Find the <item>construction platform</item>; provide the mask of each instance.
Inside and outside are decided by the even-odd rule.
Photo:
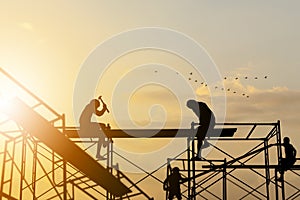
[[[108,129],[103,131],[108,137],[117,139],[130,138],[186,138],[186,150],[174,157],[168,158],[165,164],[150,172],[145,170],[113,149],[113,143],[109,143],[107,150],[107,161],[97,161],[86,152],[91,147],[97,145],[97,134],[82,135],[77,127],[69,127],[65,125],[65,116],[57,112],[1,68],[1,73],[29,96],[31,100],[25,103],[15,98],[11,103],[15,109],[7,109],[6,114],[11,118],[0,121],[0,135],[1,139],[0,152],[1,165],[0,184],[0,199],[105,199],[109,200],[134,199],[168,199],[168,191],[162,191],[163,180],[171,173],[172,168],[179,167],[180,171],[187,181],[181,183],[181,191],[183,199],[195,200],[200,199],[288,199],[292,200],[300,198],[298,163],[285,173],[282,183],[277,181],[283,155],[281,147],[282,137],[280,121],[268,123],[230,123],[218,124],[223,128],[217,128],[212,131],[208,140],[211,144],[212,151],[202,160],[198,161],[191,159],[197,154],[194,139],[196,128],[195,124],[189,129],[141,130],[124,130]],[[137,178],[119,170],[123,167],[116,164],[114,157],[118,157],[137,169],[141,175]],[[78,141],[82,143],[89,142],[89,147],[83,148]],[[142,189],[150,187],[155,188],[155,192]],[[14,123],[14,128],[6,129],[12,125],[12,119]],[[47,116],[39,109],[48,111]],[[219,141],[214,144],[210,141]]]

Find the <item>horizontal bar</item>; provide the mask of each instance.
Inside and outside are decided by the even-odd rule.
[[[177,137],[181,138],[186,137],[191,137],[195,136],[197,130],[189,129],[135,129],[129,129],[125,130],[117,129],[111,129],[109,130],[105,130],[103,131],[107,137],[112,138],[172,138]],[[91,133],[85,134],[87,133],[81,133],[79,129],[65,129],[64,132],[65,135],[70,138],[96,138],[100,136],[96,133]],[[236,131],[238,129],[234,128],[219,129],[214,129],[210,132],[209,133],[210,137],[232,137]]]
[[[226,168],[243,169],[275,169],[281,167],[278,165],[270,165],[266,167],[265,165],[230,165],[226,166]],[[224,165],[213,165],[215,166],[208,165],[204,165],[201,167],[206,168],[215,169],[220,168],[224,168]],[[295,165],[291,167],[290,170],[300,170],[300,165]]]

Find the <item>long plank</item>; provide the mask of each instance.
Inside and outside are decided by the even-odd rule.
[[[132,191],[127,187],[115,177],[111,174],[101,165],[89,155],[67,138],[59,131],[54,127],[45,119],[40,115],[33,110],[18,98],[14,98],[11,103],[11,107],[14,109],[5,109],[6,114],[19,124],[30,134],[37,138],[47,146],[62,157],[68,162],[74,166],[97,184],[105,189],[115,196],[121,196]]]
[[[123,130],[119,129],[113,129],[109,130],[105,130],[104,133],[105,133],[107,137],[112,138],[170,138],[177,137],[181,138],[184,137],[188,137],[196,134],[195,130],[187,129],[160,129],[162,130],[156,129],[127,129]],[[69,137],[72,138],[97,138],[98,136],[97,134],[93,133],[88,133],[82,134],[78,128],[75,128],[71,129],[66,129],[64,133]],[[233,136],[237,129],[235,128],[216,129],[218,128],[214,129],[210,133],[210,137],[233,137]]]

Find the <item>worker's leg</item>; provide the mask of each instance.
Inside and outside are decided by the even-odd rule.
[[[97,152],[96,157],[99,159],[104,159],[104,157],[100,155],[102,145],[105,143],[105,139],[103,135],[103,134],[100,133],[100,134],[97,145]]]
[[[104,142],[104,138],[105,138],[103,134],[103,130],[102,132],[101,127],[99,123],[93,122],[90,125],[90,130],[97,135],[98,135],[98,140],[97,144],[96,157],[98,159],[103,159],[105,158],[101,156],[100,151],[101,153],[101,148]]]
[[[202,145],[206,135],[208,128],[208,126],[199,126],[198,130],[197,131],[197,144],[198,142],[197,147],[198,157],[201,158],[201,151]]]
[[[169,195],[168,200],[173,200],[173,199],[175,195],[173,192],[169,192]]]
[[[211,121],[209,126],[205,132],[206,132],[205,135],[206,138],[207,136],[207,139],[204,138],[204,142],[202,148],[206,148],[209,147],[210,144],[209,144],[207,140],[211,139],[210,138],[210,136],[214,128],[215,124],[215,122],[213,121]]]
[[[286,162],[287,162],[285,158],[282,158],[281,163],[279,167],[279,169],[280,177],[276,180],[280,181],[284,181],[283,180],[284,171],[286,170]]]
[[[201,149],[203,141],[201,137],[197,137],[197,157],[200,158],[201,158]]]
[[[180,200],[182,199],[180,192],[179,194],[176,194],[177,199]]]
[[[107,138],[107,136],[105,134],[105,130],[107,130],[107,128],[105,124],[103,123],[98,123],[100,127],[100,128],[102,131],[103,132],[99,134],[103,135],[104,139],[104,141],[102,143],[104,148],[108,145],[109,141]]]

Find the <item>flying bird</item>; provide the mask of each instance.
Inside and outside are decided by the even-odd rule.
[[[240,78],[237,77],[234,79],[238,80]]]
[[[267,79],[268,76],[263,77],[266,79]]]

